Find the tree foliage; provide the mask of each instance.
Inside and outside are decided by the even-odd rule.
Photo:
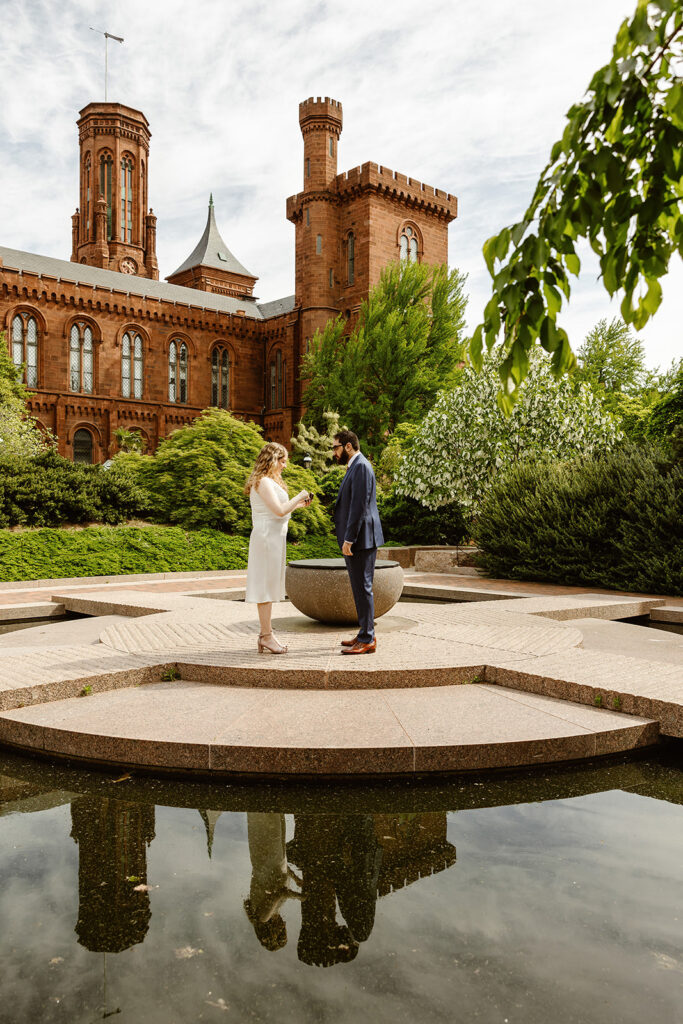
[[[148,494],[152,518],[157,522],[179,524],[192,529],[207,527],[240,534],[249,534],[251,527],[250,498],[243,493],[244,484],[264,443],[259,426],[239,420],[225,410],[209,409],[189,425],[175,431],[161,442],[154,456],[121,453],[114,458],[111,474],[134,475]],[[317,498],[311,506],[297,511],[290,521],[289,536],[296,541],[307,533],[322,534],[329,530],[329,521]],[[306,489],[315,494],[316,482],[314,475],[298,466],[290,465],[283,475],[291,494]]]
[[[480,373],[467,366],[462,370],[458,384],[441,395],[420,426],[398,469],[396,485],[397,492],[413,497],[431,508],[456,501],[475,512],[497,476],[515,463],[542,458],[566,459],[575,455],[612,447],[620,436],[619,430],[590,387],[584,383],[577,388],[569,376],[558,380],[552,375],[549,358],[536,351],[530,362],[529,373],[510,416],[504,415],[495,402],[499,379],[493,359],[487,358]]]
[[[679,0],[639,0],[634,16],[620,26],[611,60],[593,76],[586,99],[570,108],[563,137],[555,144],[524,218],[486,241],[483,252],[493,283],[493,293],[469,346],[473,365],[481,367],[484,346],[503,355],[499,371],[504,386],[497,398],[502,409],[509,413],[517,396],[517,389],[529,370],[529,354],[538,342],[551,356],[556,376],[574,367],[575,360],[566,331],[557,324],[557,316],[570,293],[569,275],[578,276],[581,266],[575,243],[585,238],[599,257],[603,284],[611,296],[623,288],[621,316],[638,331],[656,311],[662,298],[660,281],[674,252],[683,253],[683,213],[680,200],[683,177],[683,82],[676,76],[683,50],[683,6]]]
[[[49,441],[38,429],[35,421],[27,411],[26,401],[30,394],[23,381],[18,378],[16,369],[8,353],[4,332],[0,332],[0,460],[5,461],[30,457],[44,451]]]
[[[297,424],[296,433],[291,439],[293,460],[300,464],[306,455],[310,456],[312,461],[310,468],[315,474],[319,475],[328,471],[332,465],[333,459],[332,445],[335,434],[340,430],[340,421],[338,412],[327,410],[321,415],[325,426],[320,432],[314,425],[307,425],[303,421]]]
[[[619,392],[633,393],[639,390],[643,384],[646,376],[644,347],[642,340],[632,334],[630,328],[618,316],[609,321],[602,318],[586,337],[577,354],[579,363],[575,373],[576,378],[587,382],[610,393]]]
[[[324,330],[316,334],[302,363],[302,379],[306,382],[303,399],[308,411],[305,420],[323,431],[325,411],[336,409],[342,421],[358,434],[369,454],[377,456],[387,436],[402,421],[418,421],[432,404],[439,390],[451,381],[463,352],[462,337],[465,311],[464,276],[443,266],[402,262],[385,267],[379,283],[362,305],[358,320],[349,336],[343,318],[328,322]]]

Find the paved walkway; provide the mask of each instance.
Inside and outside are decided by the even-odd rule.
[[[110,764],[208,772],[374,774],[493,768],[590,757],[655,742],[660,734],[683,737],[683,637],[616,621],[654,614],[663,607],[677,608],[667,599],[588,593],[566,587],[555,597],[532,585],[409,572],[405,590],[432,597],[436,588],[452,595],[449,603],[412,602],[399,605],[378,622],[379,653],[358,659],[340,656],[338,643],[347,632],[311,622],[286,603],[276,609],[275,622],[281,639],[291,646],[285,657],[257,655],[253,609],[233,599],[242,595],[244,573],[220,573],[168,578],[52,581],[33,588],[7,587],[1,594],[7,615],[22,611],[35,616],[43,605],[91,616],[4,635],[0,651],[0,740],[11,745]]]

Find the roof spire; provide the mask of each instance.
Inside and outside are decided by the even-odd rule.
[[[213,207],[214,206],[213,195],[211,192],[210,195],[209,207]]]

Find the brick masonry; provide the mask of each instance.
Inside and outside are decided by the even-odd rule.
[[[200,293],[220,290],[216,272],[198,265],[172,281],[198,291],[197,306],[79,282],[78,263],[156,280],[156,218],[148,206],[147,182],[151,132],[143,113],[119,104],[90,103],[79,113],[79,207],[72,219],[72,275],[53,276],[0,263],[0,330],[6,330],[8,345],[14,316],[22,312],[35,318],[38,328],[37,384],[28,407],[41,426],[56,434],[61,454],[73,458],[74,433],[85,428],[92,437],[93,461],[102,461],[116,452],[115,431],[120,427],[141,431],[150,451],[173,430],[188,423],[211,403],[211,357],[217,345],[227,349],[230,361],[229,409],[236,415],[260,423],[266,437],[287,443],[303,411],[298,369],[308,341],[327,320],[341,313],[351,324],[370,288],[377,283],[382,267],[399,259],[401,236],[408,228],[417,245],[417,258],[430,264],[448,261],[448,225],[457,215],[456,197],[372,162],[338,174],[337,155],[343,120],[341,102],[311,97],[299,105],[299,120],[304,142],[302,192],[287,199],[287,218],[295,224],[295,296],[293,308],[264,318],[245,313],[205,309]],[[69,336],[74,323],[90,326],[94,339],[94,381],[92,393],[69,391]],[[142,399],[121,397],[122,338],[128,330],[141,335],[144,366]],[[172,341],[188,345],[188,389],[185,403],[168,401],[168,352]],[[122,160],[130,158],[132,169],[131,233],[121,240],[121,200],[127,201]],[[285,380],[280,400],[271,401],[270,370],[279,350]],[[111,203],[101,198],[100,168],[102,155],[112,155]],[[349,237],[353,232],[353,269],[349,260]],[[225,278],[223,292],[241,283]],[[109,228],[108,205],[115,230]]]

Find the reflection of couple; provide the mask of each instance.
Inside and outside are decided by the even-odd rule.
[[[286,924],[278,912],[286,898],[301,899],[301,926],[297,948],[299,959],[310,965],[327,966],[353,960],[357,955],[360,943],[368,939],[374,924],[378,879],[382,853],[376,838],[372,815],[297,815],[294,839],[285,846],[285,815],[273,813],[247,813],[252,876],[249,899],[245,903],[245,909],[261,944],[270,951],[282,948],[287,942]],[[287,864],[288,858],[301,870],[302,878],[298,878]],[[301,893],[288,887],[288,878],[301,886]],[[345,924],[337,922],[337,902]]]
[[[293,511],[309,505],[313,498],[304,490],[290,499],[281,474],[287,463],[287,451],[282,445],[270,442],[263,447],[245,487],[250,497],[252,520],[245,601],[257,604],[260,628],[258,651],[284,655],[288,648],[279,643],[272,631],[272,603],[285,600],[285,581],[287,524]],[[351,431],[343,430],[334,436],[333,455],[337,463],[348,466],[336,502],[334,516],[336,535],[346,562],[359,621],[358,631],[354,639],[342,641],[342,654],[362,654],[375,652],[373,579],[378,545],[385,543],[377,509],[375,477],[372,468],[359,449],[358,437]]]

